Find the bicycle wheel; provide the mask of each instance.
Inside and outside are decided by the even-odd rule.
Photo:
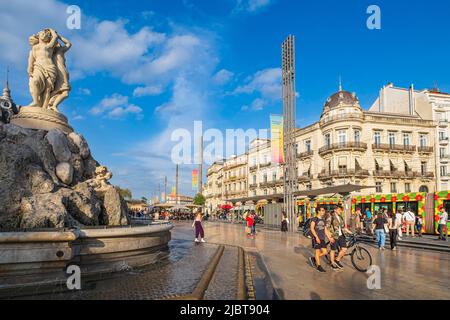
[[[372,265],[372,258],[370,252],[366,249],[362,247],[356,246],[358,247],[355,247],[351,254],[351,260],[353,265],[358,271],[363,272],[367,272],[368,268]]]

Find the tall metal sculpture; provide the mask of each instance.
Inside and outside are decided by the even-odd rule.
[[[282,45],[282,80],[283,110],[284,132],[283,136],[284,158],[284,208],[290,222],[289,227],[289,231],[294,232],[297,226],[296,222],[295,201],[294,192],[297,191],[298,182],[298,178],[296,156],[296,144],[295,140],[296,120],[296,93],[295,70],[295,40],[293,35],[289,35]]]

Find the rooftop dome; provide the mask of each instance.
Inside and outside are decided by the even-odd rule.
[[[345,105],[349,105],[351,106],[359,103],[359,101],[355,93],[351,93],[347,91],[340,90],[339,92],[335,93],[328,98],[326,102],[324,107],[329,109],[333,109],[341,104]]]

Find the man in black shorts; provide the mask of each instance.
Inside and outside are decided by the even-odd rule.
[[[326,272],[324,268],[320,265],[320,257],[327,254],[327,245],[326,241],[327,237],[330,241],[334,241],[331,235],[326,227],[326,223],[324,219],[325,209],[323,206],[318,207],[317,216],[312,219],[310,227],[311,232],[312,236],[312,246],[315,251],[315,257],[310,257],[310,262],[312,266],[316,268],[320,272]]]
[[[344,256],[347,250],[347,244],[345,234],[351,234],[351,231],[346,227],[343,215],[343,208],[341,204],[338,204],[334,211],[328,219],[326,225],[334,241],[330,241],[330,245],[331,249],[330,254],[330,261],[332,270],[336,270],[343,269],[343,265],[341,264],[341,260]],[[337,257],[334,256],[337,250],[339,252]]]

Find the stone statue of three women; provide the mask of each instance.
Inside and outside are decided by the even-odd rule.
[[[34,35],[29,38],[29,42],[31,46],[28,62],[29,86],[33,102],[29,106],[52,110],[58,113],[58,105],[69,96],[71,88],[69,82],[69,76],[65,62],[65,54],[71,47],[71,43],[52,29],[45,29]]]

